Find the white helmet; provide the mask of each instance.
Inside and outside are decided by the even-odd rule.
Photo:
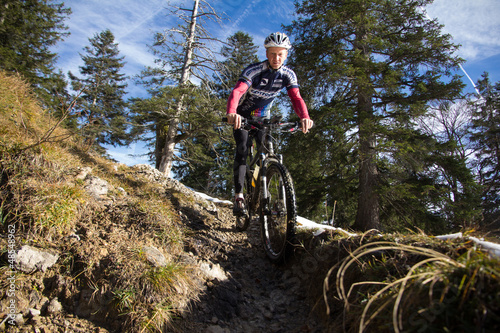
[[[280,32],[276,32],[269,35],[265,40],[264,45],[266,49],[272,47],[279,47],[284,48],[288,50],[292,47],[289,37],[285,34]]]

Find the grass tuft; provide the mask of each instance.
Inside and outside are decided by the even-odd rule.
[[[500,270],[499,261],[472,247],[456,258],[429,248],[382,241],[365,244],[354,250],[343,260],[329,270],[324,282],[324,298],[328,314],[332,311],[329,302],[331,285],[329,280],[335,280],[336,295],[343,304],[344,312],[344,330],[364,332],[368,331],[387,332],[454,332],[495,331],[500,328],[500,296],[491,294],[488,290],[498,290],[500,286]]]

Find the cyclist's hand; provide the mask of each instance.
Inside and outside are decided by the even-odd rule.
[[[301,119],[301,128],[303,132],[304,133],[308,133],[309,129],[312,128],[314,122],[310,119],[305,118]]]
[[[234,129],[239,129],[241,126],[241,117],[239,114],[233,113],[229,113],[231,114],[227,114],[228,123],[234,125]]]

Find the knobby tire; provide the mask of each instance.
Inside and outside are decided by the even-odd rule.
[[[293,246],[292,242],[295,236],[295,229],[297,214],[295,193],[292,179],[286,167],[274,159],[270,159],[266,166],[266,178],[268,194],[267,204],[263,206],[268,209],[260,209],[261,236],[266,254],[272,262],[279,263],[283,262],[290,252]]]

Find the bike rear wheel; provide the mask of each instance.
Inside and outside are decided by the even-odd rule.
[[[282,262],[289,253],[292,248],[292,241],[295,236],[296,212],[296,202],[292,179],[285,166],[280,163],[276,160],[271,160],[267,165],[266,171],[267,197],[260,211],[261,233],[265,251],[270,260],[277,263]]]

